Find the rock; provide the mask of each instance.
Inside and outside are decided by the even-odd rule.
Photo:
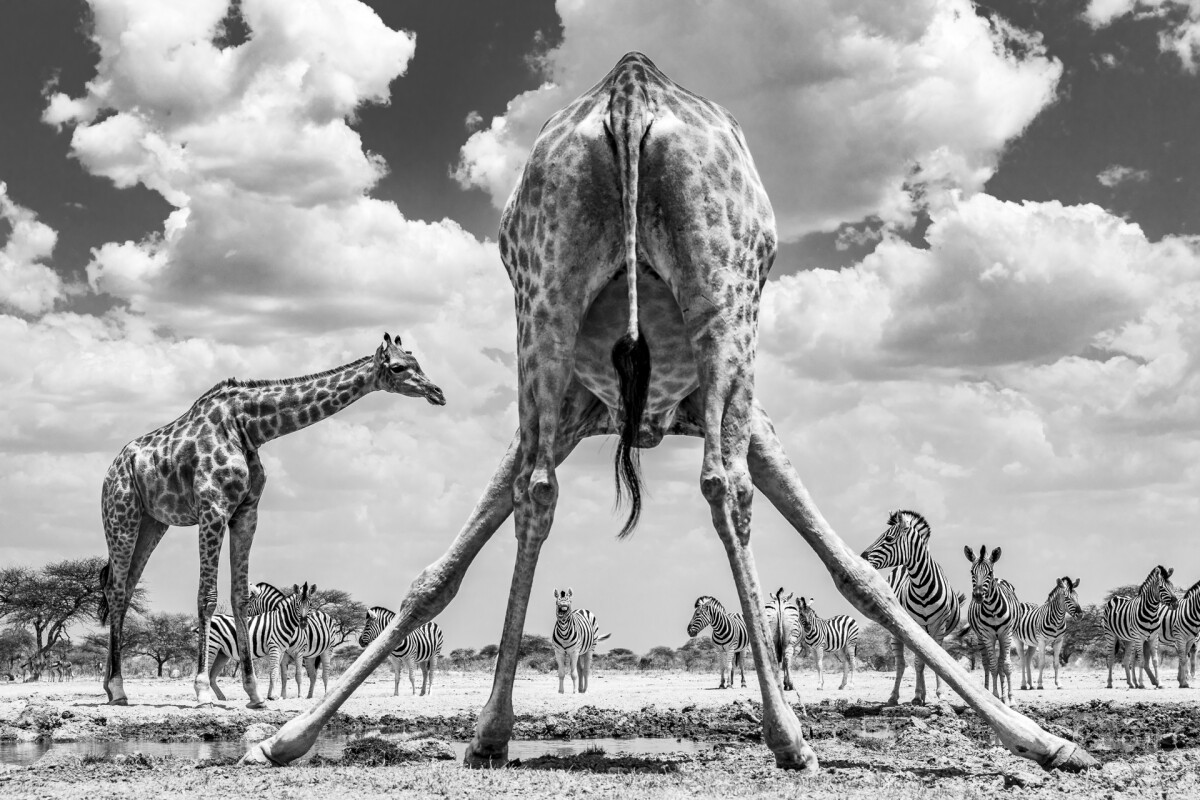
[[[927,718],[933,716],[934,712],[932,707],[926,706],[920,706],[916,705],[910,706],[888,706],[883,708],[881,713],[886,716],[904,716],[922,718]]]
[[[47,732],[61,725],[63,720],[51,706],[30,702],[22,711],[13,723],[15,727],[42,732]]]
[[[1037,788],[1044,784],[1047,780],[1046,775],[1032,772],[1023,771],[1019,772],[1007,773],[1004,776],[1004,789],[1016,787],[1023,788]]]
[[[251,743],[256,743],[268,738],[278,731],[279,726],[266,723],[252,723],[245,731],[242,736],[242,740]]]
[[[49,738],[54,742],[74,742],[94,738],[94,732],[92,726],[83,721],[75,720],[49,731]]]
[[[82,758],[78,753],[52,748],[34,763],[33,768],[37,770],[67,768],[77,768],[82,767]]]
[[[1173,732],[1164,735],[1159,739],[1158,744],[1159,748],[1163,750],[1171,750],[1188,746],[1188,737],[1178,732]]]
[[[1133,768],[1127,763],[1120,760],[1113,760],[1103,765],[1101,772],[1104,778],[1117,788],[1122,789],[1132,781],[1133,777]]]

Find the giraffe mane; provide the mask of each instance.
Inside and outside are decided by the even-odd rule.
[[[333,375],[352,367],[363,365],[375,357],[371,355],[360,358],[352,362],[318,372],[295,377],[275,379],[246,379],[230,378],[218,384],[206,395],[222,387],[247,388],[257,388],[271,386],[289,386]]]

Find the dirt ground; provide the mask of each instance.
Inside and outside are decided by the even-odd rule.
[[[587,695],[557,694],[556,675],[520,674],[514,691],[515,739],[673,737],[720,743],[713,751],[691,755],[621,756],[592,753],[568,759],[538,758],[506,770],[476,772],[442,760],[390,766],[351,766],[326,758],[280,770],[181,759],[133,756],[96,759],[56,756],[54,748],[31,767],[0,766],[0,796],[70,798],[240,795],[351,794],[355,796],[506,796],[789,797],[993,797],[1017,787],[1023,796],[1200,797],[1200,689],[1108,690],[1102,672],[1063,672],[1063,689],[1015,693],[1014,705],[1046,727],[1085,746],[1104,766],[1081,776],[1052,775],[994,745],[990,731],[952,692],[945,704],[882,710],[892,682],[886,673],[860,673],[853,688],[837,692],[838,674],[827,674],[825,691],[815,690],[816,674],[805,670],[796,677],[809,714],[805,730],[823,765],[819,775],[805,779],[777,770],[760,737],[761,708],[753,674],[746,689],[715,690],[715,673],[596,673]],[[314,701],[293,698],[272,702],[266,710],[249,711],[238,681],[225,681],[229,703],[197,708],[189,681],[128,681],[129,707],[108,707],[98,681],[78,680],[66,683],[0,684],[0,739],[57,742],[103,740],[237,740],[255,723],[254,737],[279,725]],[[405,679],[399,697],[392,697],[391,676],[365,684],[343,708],[331,727],[352,735],[381,730],[454,741],[468,739],[491,684],[491,674],[441,672],[431,697],[412,697]],[[900,699],[911,700],[912,680],[908,675]]]

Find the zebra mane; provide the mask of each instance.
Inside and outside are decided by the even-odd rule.
[[[394,616],[394,612],[387,608],[380,606],[373,606],[368,611],[368,617],[380,618],[386,615]]]
[[[704,605],[710,605],[722,611],[725,610],[723,606],[715,597],[709,596],[701,596],[697,598],[694,608],[698,608]]]
[[[1199,580],[1186,590],[1183,595],[1184,599],[1189,599],[1200,593],[1200,580]]]
[[[907,520],[911,522],[916,533],[929,533],[930,527],[926,520],[920,513],[910,510],[902,510],[893,511],[890,515],[887,524],[889,527],[897,525]]]
[[[1139,590],[1139,596],[1145,591],[1153,579],[1161,574],[1163,580],[1168,581],[1169,577],[1166,573],[1165,567],[1159,565],[1154,567],[1140,585]]]

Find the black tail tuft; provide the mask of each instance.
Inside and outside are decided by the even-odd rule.
[[[648,395],[651,375],[651,355],[644,336],[640,330],[636,339],[627,333],[616,343],[612,351],[612,362],[618,376],[620,399],[624,418],[614,462],[617,497],[619,503],[627,490],[631,501],[630,514],[618,536],[621,540],[628,536],[636,526],[641,510],[641,482],[637,444],[638,435]]]
[[[109,607],[107,599],[106,590],[110,580],[111,561],[105,564],[99,571],[100,595],[97,610],[98,619],[101,624],[107,624],[109,612]]]

